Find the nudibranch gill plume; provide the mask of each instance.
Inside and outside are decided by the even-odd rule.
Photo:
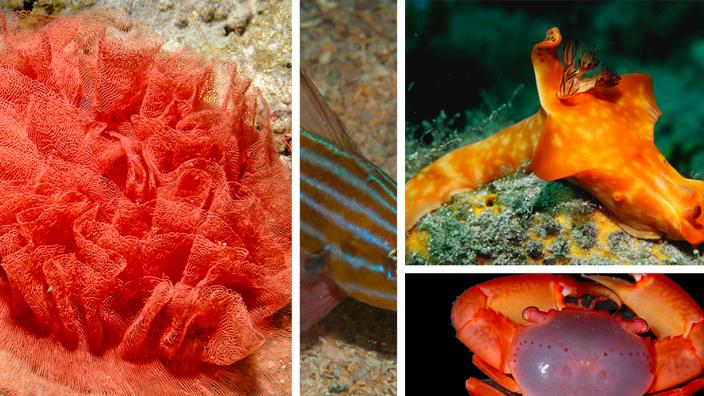
[[[406,225],[407,231],[425,214],[439,207],[453,195],[493,181],[525,164],[540,178],[549,181],[565,178],[588,191],[604,205],[624,231],[638,238],[657,238],[664,236],[673,240],[685,240],[695,246],[704,242],[704,181],[686,179],[669,164],[654,143],[654,126],[661,113],[656,103],[650,76],[643,74],[626,74],[620,77],[610,70],[599,66],[594,50],[590,48],[577,49],[572,43],[566,42],[559,51],[562,38],[558,27],[549,29],[544,40],[534,45],[531,55],[540,103],[538,112],[482,141],[459,148],[447,154],[419,172],[406,186]]]

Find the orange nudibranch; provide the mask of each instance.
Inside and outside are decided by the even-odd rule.
[[[704,242],[704,181],[685,179],[670,165],[654,144],[654,125],[661,114],[654,97],[651,78],[645,74],[627,74],[620,77],[607,69],[597,67],[599,63],[593,50],[582,49],[577,58],[577,51],[571,43],[564,43],[560,57],[557,51],[562,39],[558,28],[551,28],[543,41],[533,47],[531,55],[541,107],[537,113],[482,141],[454,150],[419,172],[406,186],[406,230],[410,229],[423,215],[437,208],[457,193],[492,181],[526,163],[537,176],[548,181],[565,178],[593,194],[609,211],[625,232],[640,238],[657,238],[663,236],[673,240],[685,240],[694,246]]]

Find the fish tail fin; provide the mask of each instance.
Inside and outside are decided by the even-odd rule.
[[[531,159],[545,120],[545,113],[541,110],[535,114],[481,141],[461,147],[445,155],[422,170],[407,183],[405,191],[406,211],[406,231],[410,230],[422,216],[438,208],[455,194],[488,183],[516,170]]]

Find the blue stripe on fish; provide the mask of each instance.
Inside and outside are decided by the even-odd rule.
[[[397,188],[395,181],[392,179],[377,167],[366,160],[360,160],[360,158],[337,147],[329,142],[314,135],[304,130],[301,130],[302,138],[307,138],[316,143],[325,147],[329,151],[341,157],[353,160],[359,164],[364,170],[368,172],[368,180],[373,181],[381,187],[394,201],[397,199],[395,191]],[[383,181],[374,175],[375,173],[381,175],[384,180]],[[304,158],[303,153],[302,153],[300,158]],[[386,185],[391,184],[391,188]],[[395,208],[393,208],[395,214],[396,213]]]
[[[371,196],[378,203],[390,210],[396,215],[396,208],[385,199],[374,189],[370,188],[368,184],[346,169],[338,166],[338,165],[326,158],[321,156],[314,152],[301,147],[301,158],[305,161],[311,162],[313,164],[335,173],[335,176],[343,180],[344,180],[352,186]]]
[[[367,207],[362,205],[355,199],[350,199],[337,191],[332,187],[320,181],[301,174],[301,181],[307,184],[311,187],[321,192],[326,194],[343,206],[347,207],[360,214],[366,215],[370,219],[377,224],[381,226],[391,233],[396,233],[396,226],[382,218],[378,213]]]
[[[354,268],[359,270],[362,269],[366,269],[373,272],[386,273],[386,268],[381,264],[372,264],[362,257],[354,256],[335,246],[332,246],[331,254],[336,254],[344,261]],[[301,232],[308,234],[308,236],[316,240],[324,246],[326,242],[326,239],[324,235],[314,227],[305,222],[301,222]],[[395,278],[392,273],[391,276]]]
[[[330,219],[339,227],[351,231],[355,236],[364,241],[380,248],[387,252],[393,249],[387,242],[370,232],[370,231],[356,225],[350,223],[341,215],[323,206],[307,195],[301,190],[300,196],[301,202],[309,206],[320,215]]]

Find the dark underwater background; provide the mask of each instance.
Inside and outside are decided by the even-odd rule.
[[[406,1],[406,175],[407,179],[433,160],[454,148],[487,136],[535,112],[539,105],[530,58],[531,45],[542,40],[549,27],[559,26],[564,39],[595,45],[599,61],[619,73],[647,73],[652,76],[657,103],[663,114],[655,126],[655,143],[672,164],[686,177],[704,179],[704,2],[460,2]]]

